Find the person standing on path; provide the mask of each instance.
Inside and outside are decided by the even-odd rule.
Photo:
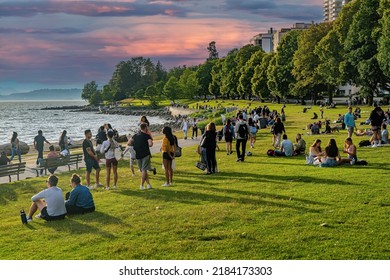
[[[147,124],[142,122],[140,125],[140,131],[132,137],[128,144],[133,146],[136,153],[136,157],[139,168],[142,173],[140,189],[143,190],[145,189],[144,184],[146,183],[146,189],[153,189],[149,181],[148,172],[151,168],[151,154],[150,149],[153,145],[153,141],[151,137],[148,133]]]
[[[188,125],[189,127],[187,118],[184,118],[182,123],[181,128],[183,130],[184,136],[184,140],[186,140],[187,139]]]
[[[236,139],[236,145],[237,161],[244,161],[245,159],[246,145],[249,135],[249,127],[248,125],[244,119],[242,114],[239,114],[238,119],[238,121],[235,127]],[[241,151],[240,149],[241,146]]]
[[[21,164],[21,152],[19,144],[19,140],[17,136],[18,136],[17,132],[13,132],[13,133],[10,143],[11,141],[11,155],[10,160],[11,162],[16,154],[18,155],[19,164],[20,162]]]
[[[94,149],[93,145],[91,141],[92,135],[92,133],[90,129],[86,130],[85,129],[84,135],[85,133],[85,138],[82,145],[84,157],[84,159],[86,167],[86,180],[87,186],[88,188],[92,188],[90,184],[90,176],[92,169],[93,167],[96,171],[95,175],[96,183],[95,187],[100,187],[104,186],[99,183],[99,177],[100,171],[99,160],[97,155]]]
[[[348,138],[352,138],[353,133],[356,125],[355,124],[355,118],[353,113],[352,112],[352,107],[350,107],[349,106],[348,111],[344,116],[344,122],[346,127],[348,131]]]
[[[48,143],[50,145],[52,144],[48,141],[46,139],[43,135],[43,134],[42,130],[38,130],[38,134],[39,135],[35,136],[33,144],[34,144],[34,148],[38,151],[38,155],[37,157],[36,164],[38,165],[41,159],[43,159],[44,142]]]

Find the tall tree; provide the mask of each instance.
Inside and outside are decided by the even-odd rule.
[[[372,104],[374,95],[379,92],[378,86],[386,87],[386,78],[379,66],[377,58],[378,52],[378,44],[380,32],[379,21],[380,18],[378,13],[379,5],[379,0],[365,0],[361,2],[359,9],[353,18],[345,43],[346,58],[354,68],[355,75],[352,76],[352,81],[356,84],[362,86],[361,90],[367,97],[368,104]]]
[[[294,76],[292,75],[292,71],[294,66],[293,61],[294,54],[298,48],[298,38],[301,33],[301,30],[294,30],[288,32],[282,39],[279,44],[275,56],[271,60],[267,71],[268,83],[268,87],[272,95],[276,97],[279,104],[281,99],[288,96],[296,81]]]
[[[311,95],[313,102],[316,102],[319,93],[327,91],[328,89],[327,85],[323,78],[318,71],[318,66],[320,63],[319,57],[314,52],[315,47],[324,36],[330,31],[332,26],[331,23],[326,22],[315,25],[313,25],[308,29],[302,32],[298,39],[298,48],[294,55],[294,62],[293,74],[296,80],[293,90],[294,95],[301,97],[305,95]]]
[[[179,80],[175,77],[173,76],[169,78],[169,79],[166,83],[163,89],[163,94],[170,100],[174,102],[175,102],[180,94],[180,87],[178,81]]]
[[[253,76],[251,80],[252,86],[252,94],[260,98],[266,98],[270,96],[270,91],[267,84],[268,79],[267,76],[267,70],[269,66],[269,64],[275,53],[266,53],[263,57],[261,63],[255,67]]]
[[[82,91],[81,98],[89,102],[89,104],[94,105],[99,105],[99,104],[101,101],[101,93],[99,89],[98,91],[98,85],[95,81],[91,81],[90,83],[85,84],[83,89]]]
[[[209,86],[212,80],[211,73],[212,68],[216,62],[218,60],[207,60],[207,61],[200,65],[196,72],[196,77],[198,81],[198,83],[200,87],[200,91],[205,98],[210,94],[209,90]]]
[[[238,52],[238,49],[232,49],[224,59],[223,62],[221,74],[222,79],[221,80],[221,84],[220,91],[222,96],[227,98],[234,97],[237,95],[238,76],[237,66],[237,62],[235,58]]]
[[[210,42],[208,47],[207,48],[207,49],[209,53],[209,55],[208,60],[212,60],[220,58],[219,57],[219,55],[216,48],[216,43],[217,42],[213,41],[211,42]]]
[[[209,85],[209,92],[215,96],[215,98],[219,98],[217,97],[221,96],[221,90],[222,70],[222,65],[223,67],[224,58],[223,58],[216,60],[214,66],[212,67],[211,74],[211,82]]]
[[[378,59],[379,65],[385,75],[386,75],[389,80],[390,78],[390,23],[390,0],[380,0],[380,7],[379,11],[381,18],[380,22],[381,28],[381,36],[379,40],[378,53]]]
[[[241,68],[241,74],[239,78],[239,83],[238,90],[244,98],[248,95],[248,99],[252,99],[252,78],[254,74],[255,70],[256,67],[261,64],[263,57],[266,53],[261,49],[253,53],[251,57],[247,62],[244,67]]]
[[[196,67],[190,67],[192,68],[187,68],[180,77],[179,82],[181,88],[182,98],[194,98],[194,96],[198,96],[200,92],[200,86],[197,79],[196,74]]]

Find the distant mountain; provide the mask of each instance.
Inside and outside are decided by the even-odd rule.
[[[41,90],[36,90],[28,92],[20,93],[15,93],[8,95],[0,95],[0,100],[81,100],[81,95],[82,89],[39,89]]]

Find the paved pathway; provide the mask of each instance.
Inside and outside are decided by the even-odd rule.
[[[36,153],[37,152],[33,152],[26,155],[22,156],[22,161],[26,161],[27,163],[27,167],[25,173],[21,174],[20,175],[20,180],[23,180],[29,178],[36,177],[36,172],[30,169],[30,168],[35,167]],[[182,139],[178,139],[179,145],[181,147],[195,146],[198,144],[199,140],[195,140],[189,139],[186,140]],[[162,140],[155,140],[154,143],[153,147],[149,148],[151,149],[151,153],[154,154],[159,153],[160,151]],[[68,167],[67,166],[63,166],[58,168],[55,173],[60,173],[65,171],[69,171]],[[1,177],[0,180],[0,184],[5,184],[9,183],[9,181],[8,177]],[[79,166],[80,167],[85,167],[84,161],[83,160]],[[12,176],[12,181],[16,181],[16,176]],[[71,170],[75,171],[74,166],[71,166]]]

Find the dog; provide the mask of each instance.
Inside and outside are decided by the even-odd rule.
[[[339,133],[340,131],[339,132],[339,127],[337,126],[333,127],[331,127],[331,133],[335,133],[335,132]]]

